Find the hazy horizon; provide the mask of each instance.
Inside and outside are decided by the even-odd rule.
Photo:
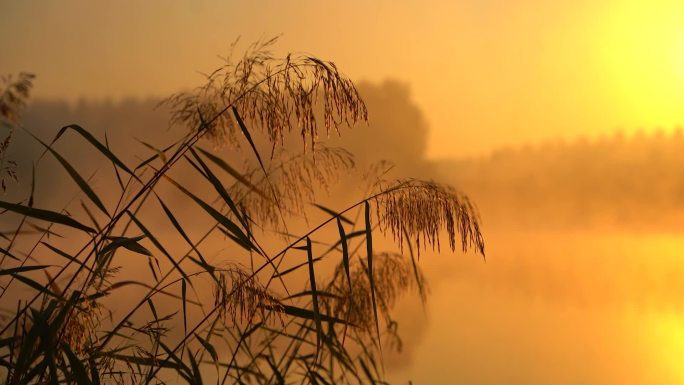
[[[188,126],[168,126],[170,107],[154,108],[163,97],[202,85],[205,74],[219,66],[239,36],[234,53],[237,58],[255,41],[278,36],[275,53],[302,52],[331,61],[354,81],[368,108],[369,121],[319,144],[345,147],[355,156],[357,169],[330,180],[330,192],[314,201],[334,209],[365,197],[367,167],[385,159],[395,164],[387,178],[416,177],[452,185],[472,201],[485,239],[486,259],[474,253],[448,252],[445,238],[439,253],[424,249],[419,259],[432,293],[423,308],[414,292],[397,303],[396,318],[405,347],[401,354],[386,350],[386,376],[398,384],[538,385],[555,384],[674,385],[684,383],[684,263],[684,26],[684,2],[672,0],[635,1],[623,0],[564,2],[537,0],[380,1],[316,2],[168,0],[102,2],[45,0],[0,3],[0,76],[26,71],[37,75],[23,124],[40,138],[49,142],[63,125],[77,123],[102,140],[128,165],[136,164],[186,133]],[[69,209],[71,214],[97,222],[77,199],[84,195],[54,158],[45,155],[36,169],[35,207]],[[106,201],[118,193],[110,162],[69,131],[54,145]],[[2,201],[21,202],[30,192],[34,161],[44,149],[22,130],[16,130],[7,154],[17,165],[18,183],[11,183]],[[208,222],[188,197],[163,180],[154,192],[176,207],[175,214],[197,239]],[[260,168],[245,142],[246,157],[229,144],[203,141],[198,145],[220,156],[245,175]],[[303,150],[302,134],[296,129],[284,138],[282,147],[271,144],[263,131],[254,135],[255,146],[266,153],[290,154]],[[217,193],[189,164],[181,163],[171,176],[197,189],[203,200]],[[140,214],[164,237],[178,241],[178,233],[154,208]],[[234,251],[222,234],[215,234],[204,246],[214,262]],[[297,218],[288,232],[296,234],[329,215],[306,202],[307,220]],[[127,259],[116,279],[149,279],[145,263]],[[375,247],[396,247],[388,234],[374,238]],[[111,303],[124,305],[136,291],[126,288]],[[301,271],[288,276],[298,284],[310,279]],[[268,170],[280,170],[272,157],[263,156]],[[0,217],[0,224],[10,228],[15,214]],[[222,182],[240,187],[230,174],[221,174]],[[290,267],[304,260],[299,253],[285,262]],[[264,226],[266,248],[276,236]],[[69,238],[49,241],[71,247]],[[139,241],[156,252],[149,239]]]
[[[0,46],[3,52],[0,67],[5,73],[28,71],[38,74],[34,96],[75,100],[82,97],[95,99],[162,96],[198,85],[205,74],[221,64],[216,55],[227,56],[231,44],[240,36],[237,53],[257,39],[282,35],[277,52],[307,52],[334,62],[354,80],[378,82],[388,77],[409,83],[414,100],[424,113],[431,130],[428,142],[429,158],[484,154],[499,146],[584,135],[594,137],[615,131],[670,130],[684,123],[682,88],[684,84],[684,35],[679,22],[684,6],[675,0],[643,2],[620,0],[564,3],[528,0],[522,2],[492,1],[371,2],[322,3],[310,1],[286,4],[267,0],[248,2],[189,1],[96,3],[72,0],[35,2],[2,2],[0,11]]]
[[[684,155],[683,134],[613,135],[597,141],[582,140],[558,141],[536,146],[510,146],[488,156],[464,157],[445,162],[425,159],[427,130],[419,109],[409,99],[410,92],[399,83],[379,83],[359,83],[359,89],[377,118],[375,124],[346,132],[340,143],[353,150],[363,160],[358,167],[381,158],[398,162],[396,173],[446,181],[468,195],[480,209],[487,248],[487,262],[472,254],[423,255],[420,260],[432,291],[425,313],[415,311],[419,304],[415,296],[408,296],[395,310],[405,344],[402,354],[387,352],[387,375],[401,384],[410,378],[416,383],[447,384],[455,378],[472,384],[511,383],[546,384],[562,374],[568,381],[632,384],[677,384],[682,374],[670,356],[684,349],[681,335],[684,305],[681,293],[684,271],[679,262],[684,243],[679,234],[684,230],[684,199],[679,197],[684,185],[679,159]],[[25,124],[47,140],[63,124],[77,121],[101,137],[106,129],[113,149],[124,159],[150,152],[141,145],[125,147],[129,135],[154,143],[169,141],[165,110],[153,110],[154,100],[119,103],[83,103],[77,106],[36,100],[26,113]],[[13,157],[25,171],[40,150],[20,135],[16,139]],[[90,154],[75,151],[82,145],[65,141],[58,146],[72,162],[98,169]],[[61,202],[71,195],[52,187],[47,194],[37,194],[36,201],[42,208]],[[39,167],[39,183],[56,185],[61,175],[55,162]],[[381,153],[373,144],[386,135],[394,135],[393,144]],[[321,197],[333,208],[341,197]],[[548,369],[541,370],[536,362],[543,362]],[[29,188],[25,182],[12,188]],[[498,370],[484,370],[489,364]],[[295,151],[302,144],[295,140]]]

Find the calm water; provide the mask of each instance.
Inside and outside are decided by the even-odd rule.
[[[684,384],[684,237],[677,234],[658,234],[615,232],[584,232],[500,231],[488,233],[488,253],[487,264],[474,255],[426,256],[421,261],[431,282],[432,294],[425,314],[419,313],[416,301],[405,301],[397,311],[403,324],[406,348],[402,357],[390,357],[387,371],[396,383],[433,384]]]

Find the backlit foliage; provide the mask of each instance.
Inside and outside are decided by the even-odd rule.
[[[193,92],[173,95],[165,102],[173,107],[172,121],[207,130],[207,136],[220,143],[228,140],[236,144],[239,131],[235,115],[227,114],[228,106],[233,107],[250,123],[266,131],[272,145],[282,144],[285,135],[295,129],[299,130],[305,145],[309,144],[313,148],[319,133],[319,124],[316,118],[316,106],[322,97],[324,126],[327,134],[344,123],[352,126],[359,122],[367,120],[367,110],[352,82],[340,73],[334,63],[325,61],[306,55],[288,55],[284,58],[275,58],[270,49],[277,39],[255,43],[241,59],[234,63],[231,57],[226,58],[224,65],[207,76],[207,82]],[[216,115],[216,120],[206,122]]]
[[[479,220],[476,211],[468,198],[451,187],[432,182],[416,180],[407,180],[388,184],[384,182],[380,182],[380,188],[384,193],[375,197],[378,208],[377,217],[383,231],[389,231],[400,245],[405,242],[414,242],[418,251],[429,246],[434,249],[440,250],[440,231],[446,230],[450,248],[453,252],[457,246],[457,236],[463,251],[467,251],[471,246],[484,255],[484,241],[480,232]]]
[[[186,125],[189,133],[167,148],[156,149],[136,165],[124,163],[108,145],[79,125],[65,126],[50,142],[40,141],[80,192],[77,203],[60,210],[34,207],[33,194],[20,203],[0,201],[4,224],[15,226],[0,249],[0,305],[5,315],[0,324],[0,364],[7,384],[149,384],[170,383],[265,384],[308,383],[313,384],[378,383],[382,378],[382,346],[400,348],[396,324],[389,314],[399,297],[413,290],[424,300],[428,290],[412,249],[439,248],[440,231],[445,231],[453,250],[458,236],[463,248],[484,252],[477,216],[468,199],[445,186],[412,180],[375,184],[374,190],[348,207],[336,210],[313,204],[328,218],[305,229],[287,226],[292,217],[304,215],[317,195],[354,166],[352,156],[344,150],[314,145],[319,130],[314,107],[321,99],[325,131],[367,120],[366,109],[352,82],[341,74],[333,64],[308,56],[290,55],[278,60],[268,51],[271,41],[253,46],[235,65],[230,61],[207,77],[209,82],[194,92],[175,95],[167,101],[174,109],[171,120]],[[67,135],[77,135],[112,167],[90,179],[83,178],[79,165],[72,165],[52,145]],[[274,150],[280,147],[291,130],[298,129],[310,151],[289,156],[286,151],[273,151],[265,164],[254,139],[261,130]],[[259,165],[241,170],[216,153],[202,148],[200,139],[206,137],[216,143],[233,142]],[[373,241],[377,228],[394,235],[398,249],[408,248],[409,254],[374,250]],[[110,199],[97,192],[94,180],[106,179]],[[169,199],[170,190],[183,198]],[[268,236],[273,230],[285,237]],[[362,220],[351,220],[355,211]]]

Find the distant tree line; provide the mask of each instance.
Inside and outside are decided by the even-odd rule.
[[[678,229],[684,226],[684,134],[680,128],[668,134],[660,130],[650,134],[640,133],[630,136],[619,134],[594,140],[581,139],[570,142],[561,141],[534,146],[498,150],[488,157],[439,162],[435,164],[441,178],[458,185],[474,197],[490,223],[514,223],[527,226],[621,226],[644,229]]]

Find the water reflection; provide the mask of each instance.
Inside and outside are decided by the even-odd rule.
[[[428,276],[432,279],[432,296],[423,325],[427,325],[424,335],[412,352],[413,362],[393,374],[398,384],[410,379],[418,384],[634,384],[681,384],[684,380],[684,367],[681,363],[684,350],[684,312],[682,308],[682,254],[684,242],[678,235],[577,232],[509,232],[493,233],[488,242],[491,247],[487,264],[473,256],[429,257],[424,259]],[[403,317],[411,317],[408,302],[400,311]]]

